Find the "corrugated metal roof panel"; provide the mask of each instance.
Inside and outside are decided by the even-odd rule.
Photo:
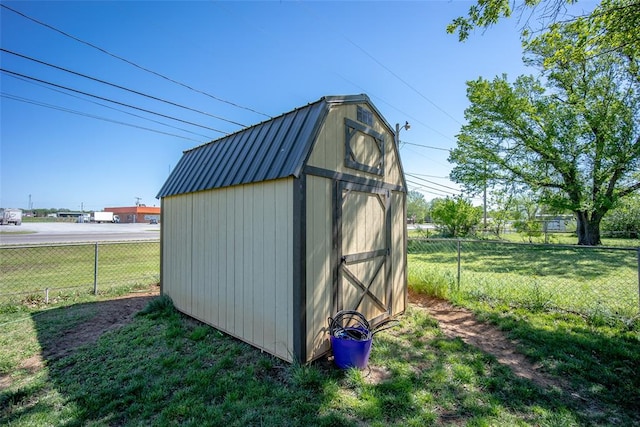
[[[158,193],[157,198],[205,190],[299,175],[312,147],[312,143],[329,109],[332,104],[369,101],[365,94],[341,97],[325,97],[320,100],[222,138],[186,151]]]

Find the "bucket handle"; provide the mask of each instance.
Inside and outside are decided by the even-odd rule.
[[[328,317],[329,330],[329,334],[335,336],[335,331],[343,331],[350,328],[348,325],[344,327],[338,324],[336,320],[330,317]],[[354,319],[358,327],[364,331],[370,332],[369,326],[358,319]]]
[[[355,310],[343,310],[336,313],[335,318],[329,317],[328,322],[330,331],[336,328],[343,328],[343,326],[338,323],[338,319],[341,320],[345,317],[348,319],[357,323],[362,327],[366,329],[370,329],[370,325],[365,316],[361,313]]]
[[[387,330],[399,325],[400,322],[396,319],[388,319],[384,320],[380,323],[371,331],[371,335],[373,336],[377,333],[382,331]]]

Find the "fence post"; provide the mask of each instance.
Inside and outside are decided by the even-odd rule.
[[[461,240],[457,238],[457,291],[459,291],[461,278]]]
[[[98,242],[95,242],[94,257],[94,278],[93,291],[94,295],[97,295],[97,289],[98,269],[98,252],[99,254],[98,247]]]

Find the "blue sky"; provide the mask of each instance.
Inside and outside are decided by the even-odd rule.
[[[507,20],[486,31],[476,31],[465,44],[445,32],[446,25],[457,16],[464,15],[472,3],[467,1],[379,2],[303,2],[295,1],[235,2],[51,2],[1,2],[12,9],[1,8],[1,68],[17,74],[0,73],[1,90],[0,206],[43,208],[98,210],[112,206],[132,206],[138,199],[147,206],[160,205],[155,196],[184,150],[315,101],[323,96],[366,93],[390,124],[411,122],[411,130],[401,132],[401,158],[411,189],[423,191],[426,199],[459,193],[458,186],[446,178],[452,167],[446,160],[462,124],[467,103],[465,82],[480,77],[490,78],[505,73],[511,78],[536,71],[523,67],[518,20]],[[89,79],[38,62],[86,75]],[[120,86],[149,96],[144,96],[113,86]],[[190,108],[185,109],[151,97]]]

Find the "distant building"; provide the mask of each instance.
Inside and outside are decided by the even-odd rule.
[[[575,221],[575,217],[572,215],[536,215],[536,220],[542,222],[543,228],[543,232],[566,232],[568,228],[569,224]]]
[[[119,223],[147,223],[154,222],[159,223],[161,220],[161,207],[149,207],[142,205],[139,206],[125,207],[108,207],[104,208],[104,211],[113,213],[119,216]]]

